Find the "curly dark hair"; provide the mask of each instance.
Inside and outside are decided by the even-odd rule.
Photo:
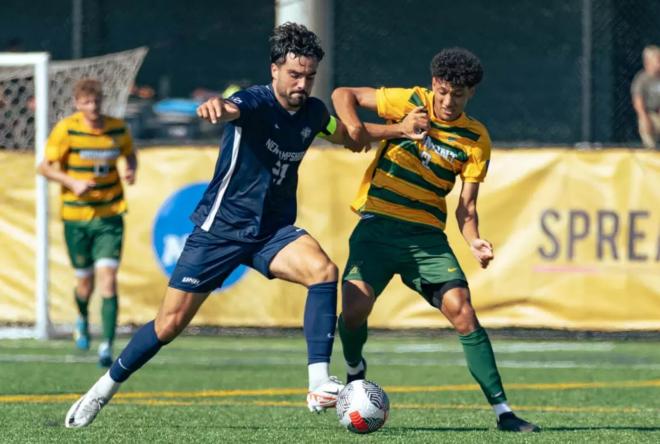
[[[314,58],[318,61],[322,61],[324,54],[319,37],[304,26],[296,23],[287,22],[275,28],[269,40],[271,45],[270,56],[271,62],[280,65],[284,63],[288,53],[292,53],[298,57],[302,56],[307,57]]]
[[[483,68],[478,57],[466,49],[462,48],[448,48],[441,51],[433,57],[430,66],[432,76],[448,82],[454,86],[463,86],[472,87],[478,84],[483,78]]]

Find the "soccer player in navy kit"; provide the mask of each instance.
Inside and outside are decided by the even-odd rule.
[[[144,325],[134,336],[107,373],[68,410],[64,426],[76,428],[90,424],[104,405],[108,403],[123,381],[155,355],[162,346],[172,341],[189,323],[210,292],[221,285],[225,278],[240,264],[248,265],[270,278],[277,278],[301,284],[309,288],[304,317],[304,333],[307,341],[309,384],[307,400],[310,411],[318,412],[335,405],[337,392],[344,386],[337,379],[327,375],[335,331],[338,270],[319,245],[304,229],[295,227],[297,172],[302,158],[316,135],[359,151],[364,141],[353,142],[342,123],[330,115],[321,100],[309,97],[318,64],[324,55],[318,37],[301,25],[287,23],[275,29],[271,41],[271,85],[251,87],[227,99],[211,99],[198,108],[198,116],[213,122],[226,121],[214,176],[191,218],[195,225],[173,273],[164,299],[155,320]],[[420,137],[410,118],[401,123],[389,125],[366,125],[370,136],[375,141],[385,137]]]

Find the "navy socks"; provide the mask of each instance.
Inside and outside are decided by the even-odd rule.
[[[160,341],[156,335],[154,321],[150,321],[139,329],[119,356],[112,365],[110,369],[110,375],[113,380],[117,382],[124,382],[132,373],[136,371],[157,354],[161,347],[168,343]]]
[[[312,364],[322,362],[330,362],[330,357],[332,352],[337,318],[336,316],[337,296],[337,281],[321,283],[313,285],[308,288],[308,294],[305,306],[304,317],[304,332],[307,343],[308,353],[308,364]]]

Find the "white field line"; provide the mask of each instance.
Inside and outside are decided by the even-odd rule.
[[[245,365],[260,366],[268,365],[277,366],[304,365],[304,358],[300,359],[296,357],[256,356],[252,358],[231,358],[195,356],[168,356],[160,355],[150,361],[149,365],[198,365],[222,367]],[[499,359],[497,363],[499,368],[538,369],[550,368],[561,369],[620,369],[624,368],[633,369],[660,370],[660,363],[632,362],[581,362],[570,360],[552,361]],[[9,363],[64,363],[96,363],[97,357],[92,353],[85,355],[75,355],[69,354],[55,355],[33,354],[0,354],[0,362]],[[369,361],[370,365],[379,366],[401,366],[405,367],[414,366],[441,367],[466,367],[464,358],[454,359],[444,359],[440,357],[436,359],[371,357]]]
[[[582,352],[606,352],[613,351],[616,347],[615,342],[526,342],[494,341],[493,348],[497,354],[510,353],[520,353],[571,352],[577,351]],[[464,353],[457,339],[455,343],[413,343],[407,344],[367,343],[367,352],[380,353],[436,353],[441,352]],[[237,345],[228,344],[221,339],[216,343],[205,341],[201,341],[195,344],[195,349],[204,350],[231,351],[249,351],[269,353],[275,351],[304,352],[304,343],[301,338],[300,346],[277,343],[270,344],[258,343],[245,343]],[[38,342],[34,341],[3,341],[0,345],[0,349],[40,349],[44,347],[62,349],[68,349],[72,348],[72,343],[65,341]],[[173,349],[186,349],[175,343],[168,348]]]

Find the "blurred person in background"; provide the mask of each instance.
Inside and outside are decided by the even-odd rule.
[[[127,207],[117,166],[118,157],[125,156],[127,165],[124,178],[131,186],[136,178],[137,160],[131,136],[124,121],[101,114],[103,94],[101,82],[93,79],[81,79],[74,87],[74,102],[77,112],[59,121],[52,131],[47,141],[45,158],[38,167],[38,172],[47,178],[62,185],[61,196],[61,215],[64,225],[64,235],[71,263],[75,271],[76,283],[74,298],[79,314],[74,333],[75,344],[79,349],[86,350],[90,347],[88,307],[93,290],[98,287],[101,297],[102,341],[98,346],[99,366],[108,367],[112,364],[112,350],[118,314],[117,273],[120,261],[124,229],[123,216]]]
[[[643,144],[646,148],[653,149],[657,149],[660,141],[660,47],[653,45],[645,47],[642,54],[643,62],[643,69],[639,71],[633,80],[631,87],[632,102],[638,119],[638,127],[640,136]]]
[[[509,406],[487,332],[480,324],[472,304],[467,279],[448,241],[445,231],[448,212],[445,197],[452,189],[458,175],[463,181],[455,214],[458,226],[474,257],[484,270],[494,258],[493,245],[481,236],[478,225],[477,199],[480,183],[484,181],[490,161],[491,141],[486,127],[463,111],[483,76],[482,62],[473,54],[461,47],[441,50],[431,61],[432,90],[421,87],[376,89],[369,87],[337,88],[332,96],[335,109],[354,140],[368,142],[367,131],[357,112],[358,106],[374,111],[382,118],[394,123],[413,116],[422,139],[387,138],[381,144],[373,162],[367,170],[352,208],[361,216],[349,240],[349,255],[342,279],[342,311],[337,322],[347,368],[347,382],[366,378],[367,365],[362,353],[368,334],[367,320],[377,299],[394,275],[398,274],[405,285],[415,291],[450,321],[459,337],[469,370],[495,412],[498,430],[517,432],[538,432],[540,428],[516,416]]]

